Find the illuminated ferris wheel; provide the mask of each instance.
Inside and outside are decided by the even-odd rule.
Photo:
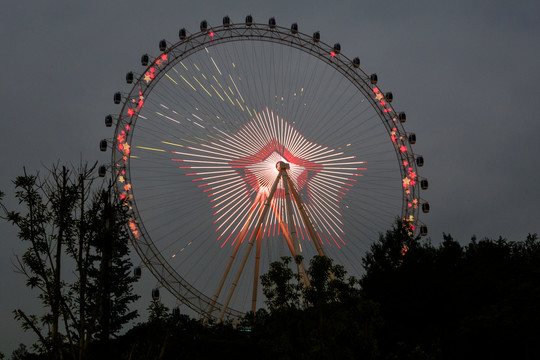
[[[126,74],[129,92],[114,94],[114,102],[122,106],[119,116],[106,116],[106,126],[116,125],[113,141],[102,140],[102,151],[112,142],[112,172],[118,199],[130,210],[129,226],[134,246],[146,266],[163,286],[183,303],[207,319],[237,318],[264,305],[258,279],[279,257],[301,255],[305,263],[315,255],[325,255],[344,266],[350,275],[362,275],[361,258],[370,245],[401,216],[411,235],[427,233],[427,227],[418,220],[419,213],[429,211],[429,204],[421,199],[420,191],[428,188],[428,182],[418,174],[417,168],[423,165],[423,157],[412,153],[416,137],[404,129],[405,113],[395,111],[391,104],[393,96],[379,87],[376,74],[367,75],[360,67],[360,58],[350,59],[342,54],[340,44],[329,45],[323,42],[319,32],[310,35],[300,32],[296,23],[289,28],[277,26],[274,17],[266,24],[254,23],[251,16],[247,16],[244,23],[232,24],[228,16],[220,26],[211,26],[205,21],[201,22],[200,31],[192,34],[181,28],[177,43],[159,42],[160,53],[155,57],[142,55],[142,72]],[[309,284],[303,262],[297,266],[303,282]]]

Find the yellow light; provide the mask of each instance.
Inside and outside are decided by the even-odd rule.
[[[153,148],[138,146],[136,146],[137,148],[142,149],[148,150],[161,152],[165,152],[165,150]]]
[[[197,82],[205,91],[210,97],[212,96],[208,91],[199,81],[194,75],[193,77]]]
[[[174,83],[177,85],[179,84],[166,73],[165,75]]]
[[[194,86],[187,81],[182,75],[180,75],[183,80],[194,90],[197,91]]]
[[[169,145],[177,146],[180,147],[184,147],[183,145],[179,144],[173,143],[162,141],[162,143]]]
[[[222,101],[224,101],[224,99],[218,92],[212,84],[211,86],[212,88]]]

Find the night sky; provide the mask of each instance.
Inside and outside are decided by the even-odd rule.
[[[302,32],[309,33],[319,30],[324,41],[341,43],[343,53],[351,58],[360,56],[364,71],[378,74],[380,87],[394,94],[394,106],[407,112],[407,129],[416,132],[415,153],[422,154],[426,162],[420,173],[429,180],[430,188],[421,196],[430,202],[432,212],[420,218],[427,224],[432,243],[439,243],[443,232],[466,244],[472,236],[521,240],[529,233],[540,232],[540,164],[539,149],[540,117],[536,109],[540,79],[540,3],[536,1],[406,1],[363,2],[355,1],[145,1],[93,1],[89,2],[8,0],[3,2],[0,16],[2,127],[0,134],[1,173],[0,190],[6,193],[5,206],[15,210],[12,180],[26,169],[31,173],[42,171],[56,162],[77,164],[81,161],[107,163],[111,154],[99,152],[99,140],[112,136],[112,130],[104,126],[104,115],[118,111],[111,98],[114,92],[128,89],[123,77],[127,71],[140,68],[140,56],[144,53],[157,54],[160,38],[176,43],[181,26],[196,33],[201,19],[218,26],[224,14],[239,23],[250,13],[256,22],[266,23],[273,15],[279,25],[288,26],[297,21]],[[17,308],[40,313],[36,294],[25,287],[23,275],[14,274],[12,264],[15,254],[22,254],[25,247],[17,239],[15,229],[2,220],[0,251],[0,351],[7,355],[22,342],[29,344],[35,341],[33,334],[25,334],[13,319],[12,310]],[[137,284],[136,291],[144,296],[137,305],[144,315],[154,279]]]

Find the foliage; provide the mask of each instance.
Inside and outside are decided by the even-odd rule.
[[[192,358],[201,359],[229,358],[244,359],[253,359],[254,352],[247,333],[236,330],[229,324],[224,323],[210,325],[198,320],[193,319],[176,311],[170,312],[160,301],[153,301],[149,307],[149,316],[147,322],[137,324],[124,335],[112,341],[111,351],[108,355],[112,358],[136,360]]]
[[[530,235],[525,242],[510,242],[503,239],[478,241],[474,238],[468,246],[462,246],[449,235],[444,235],[444,240],[437,248],[429,242],[421,242],[406,235],[398,224],[378,240],[364,258],[365,274],[361,280],[361,286],[366,297],[380,304],[381,314],[386,321],[380,335],[380,344],[385,358],[453,359],[458,358],[532,358],[540,349],[530,331],[540,320],[540,311],[537,305],[540,300],[540,246],[536,235]],[[407,243],[408,251],[404,254],[397,250]]]
[[[11,356],[11,360],[37,360],[45,358],[34,353],[29,352],[25,344],[20,344],[18,348],[13,351]],[[2,356],[0,358],[1,359],[4,357]]]
[[[317,359],[338,358],[343,359],[374,358],[378,352],[375,335],[382,321],[378,314],[378,305],[363,298],[357,286],[358,282],[353,278],[346,279],[346,272],[342,266],[333,265],[331,258],[316,255],[310,262],[310,266],[307,272],[310,282],[309,286],[304,286],[289,267],[291,258],[282,258],[281,262],[272,263],[269,272],[261,277],[263,287],[270,313],[260,310],[255,314],[248,314],[244,326],[252,330],[252,338],[258,349],[261,358],[300,359]],[[299,296],[303,299],[303,308],[299,304]]]
[[[302,287],[299,275],[292,270],[289,266],[291,259],[290,257],[282,257],[282,262],[272,262],[270,265],[269,272],[261,276],[261,284],[263,287],[263,292],[266,298],[266,304],[271,311],[294,309],[298,308],[301,295]]]
[[[45,310],[42,316],[27,314],[21,309],[14,310],[15,318],[21,322],[23,329],[34,331],[39,340],[35,347],[40,353],[47,353],[53,358],[62,358],[68,354],[75,359],[81,359],[86,356],[89,344],[97,338],[104,339],[118,332],[125,323],[136,316],[135,312],[129,311],[128,305],[138,297],[131,294],[133,280],[129,275],[130,264],[128,259],[127,234],[121,229],[126,217],[102,197],[101,193],[92,193],[94,166],[85,165],[72,170],[54,165],[45,178],[25,173],[14,181],[16,189],[15,195],[24,212],[11,211],[7,213],[7,220],[17,227],[19,239],[29,243],[28,248],[22,256],[16,256],[14,269],[26,277],[26,286],[36,290]],[[105,249],[109,249],[109,256],[105,256]],[[103,331],[105,323],[108,330]]]
[[[141,296],[133,294],[133,283],[138,280],[132,275],[132,264],[129,258],[129,235],[125,225],[128,220],[126,209],[119,204],[111,204],[109,192],[102,191],[94,202],[87,222],[93,233],[91,244],[95,252],[89,256],[94,265],[89,268],[89,274],[93,281],[87,286],[93,299],[94,307],[93,311],[99,310],[100,315],[96,325],[96,336],[102,341],[107,341],[110,336],[116,336],[124,325],[137,317],[137,311],[129,310],[129,305]]]
[[[169,310],[159,301],[150,302],[148,321],[137,325],[123,335],[112,339],[109,347],[103,348],[99,342],[89,342],[87,358],[150,359],[205,358],[316,359],[417,359],[506,358],[535,359],[540,350],[535,329],[540,320],[540,242],[537,235],[530,235],[522,242],[473,238],[469,244],[462,245],[446,234],[439,246],[410,237],[402,223],[398,222],[373,244],[362,260],[366,271],[360,280],[348,276],[343,268],[325,257],[317,256],[310,260],[307,272],[309,285],[301,281],[290,257],[270,265],[268,273],[260,276],[267,307],[248,314],[238,328],[227,323],[209,324]],[[24,327],[44,334],[41,350],[53,347],[50,324],[54,321],[51,304],[59,304],[60,318],[66,318],[71,331],[61,336],[65,345],[68,337],[78,340],[80,325],[69,311],[81,300],[81,289],[86,289],[85,322],[94,326],[90,338],[103,338],[103,318],[92,315],[103,311],[105,285],[121,289],[118,294],[111,292],[111,300],[121,293],[130,294],[132,279],[128,276],[129,262],[124,262],[127,252],[127,236],[119,226],[124,220],[122,211],[102,200],[93,202],[83,216],[73,216],[69,223],[63,224],[54,217],[66,210],[58,199],[49,202],[35,178],[21,179],[19,198],[30,210],[25,214],[9,213],[10,220],[20,226],[20,238],[30,242],[29,255],[23,256],[18,264],[26,270],[28,285],[41,290],[40,297],[49,310],[43,317],[17,312]],[[89,253],[88,286],[83,286],[80,276],[74,284],[55,277],[56,244],[63,244],[67,257],[78,264],[81,248]],[[132,316],[128,304],[135,298],[127,295],[122,306],[110,309],[110,330],[114,332],[113,318],[117,317],[119,323]],[[21,359],[41,358],[21,347],[16,354]],[[62,292],[61,301],[53,302],[58,283]],[[117,274],[104,265],[109,255]],[[60,199],[71,194],[67,188]],[[58,241],[61,226],[63,242]],[[82,238],[89,241],[80,243],[74,240]],[[48,208],[55,203],[56,213]],[[118,242],[110,241],[112,233]],[[72,351],[64,346],[63,353]]]
[[[160,300],[152,300],[148,308],[149,313],[148,322],[151,323],[158,323],[163,324],[168,322],[171,318],[171,314],[169,308],[164,305]]]

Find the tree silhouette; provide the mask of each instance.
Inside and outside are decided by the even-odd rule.
[[[374,244],[364,258],[365,273],[360,283],[366,297],[380,304],[384,323],[380,338],[383,358],[424,358],[445,359],[468,358],[535,358],[539,349],[531,330],[540,319],[540,312],[537,305],[540,300],[540,255],[537,235],[530,235],[525,242],[511,242],[504,239],[478,241],[474,238],[467,246],[462,246],[449,235],[443,235],[443,241],[437,248],[427,241],[409,238],[402,230],[399,222]],[[405,243],[407,251],[399,252],[400,245]]]
[[[131,294],[131,284],[134,280],[129,275],[130,262],[128,258],[127,235],[121,226],[125,223],[125,217],[119,210],[116,217],[107,219],[104,213],[106,205],[101,197],[101,192],[93,193],[93,174],[95,166],[84,165],[76,169],[54,166],[44,178],[26,173],[15,180],[16,196],[24,211],[9,211],[6,218],[19,229],[18,238],[30,244],[23,255],[15,259],[15,269],[26,277],[26,285],[37,291],[46,312],[40,316],[27,314],[21,309],[16,309],[14,313],[24,329],[33,331],[38,337],[37,350],[55,359],[62,359],[67,354],[74,359],[82,359],[88,356],[88,345],[99,335],[103,334],[103,319],[107,318],[107,333],[117,333],[126,322],[136,316],[135,312],[128,311],[128,305],[138,297]],[[104,243],[112,250],[107,262],[108,277],[105,281],[98,265],[102,263]],[[106,227],[105,220],[112,220]],[[110,290],[106,292],[105,282]],[[107,300],[104,307],[104,293]],[[74,269],[65,272],[61,269]]]

